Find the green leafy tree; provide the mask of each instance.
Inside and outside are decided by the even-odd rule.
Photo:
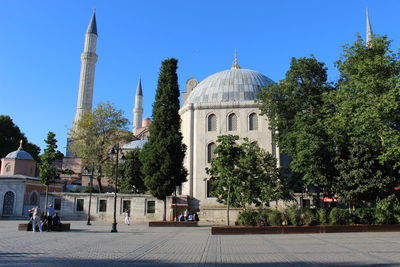
[[[337,86],[338,90],[331,92],[328,97],[332,109],[326,124],[331,139],[334,143],[335,149],[334,163],[338,173],[334,180],[336,193],[353,204],[358,198],[373,202],[377,197],[384,198],[392,193],[395,187],[400,181],[399,173],[400,129],[400,94],[399,81],[400,67],[399,54],[393,53],[390,49],[390,41],[385,37],[374,37],[367,48],[360,36],[355,43],[344,47],[344,51],[340,59],[336,64],[340,72],[340,78]]]
[[[140,158],[143,164],[142,170],[145,177],[145,184],[151,194],[159,199],[164,201],[164,209],[163,220],[166,221],[166,197],[171,195],[179,185],[186,181],[187,172],[183,165],[186,148],[182,141],[182,135],[180,131],[181,120],[178,112],[180,107],[179,104],[179,96],[178,77],[176,72],[178,60],[172,58],[163,61],[159,75],[158,83],[152,116],[153,121],[149,128],[150,136],[141,153]]]
[[[39,166],[39,175],[41,183],[46,186],[45,207],[47,211],[48,201],[48,188],[51,183],[58,177],[57,169],[53,166],[53,162],[59,157],[59,151],[57,151],[57,141],[55,133],[51,132],[48,132],[47,139],[43,141],[47,144],[43,154],[41,156],[41,163]]]
[[[267,204],[271,201],[276,201],[280,199],[291,199],[290,195],[285,184],[285,180],[281,174],[275,158],[268,152],[262,149],[256,143],[251,143],[245,137],[242,144],[236,144],[240,137],[232,135],[224,135],[217,138],[218,145],[215,150],[216,157],[211,161],[211,167],[205,170],[211,177],[211,181],[213,189],[211,194],[217,197],[217,201],[227,205],[227,221],[229,226],[229,212],[230,206],[243,208],[244,209],[251,205],[261,206]]]
[[[112,147],[124,141],[130,140],[133,136],[126,129],[128,123],[127,119],[123,117],[123,111],[116,109],[111,103],[99,103],[92,112],[85,112],[82,117],[71,131],[70,135],[72,142],[70,147],[71,151],[84,160],[85,166],[94,166],[97,170],[98,175],[97,180],[99,187],[99,191],[103,192],[101,180],[101,174],[104,167],[107,174],[107,168],[111,166],[109,152]]]
[[[326,106],[325,95],[334,89],[327,81],[327,70],[324,63],[317,61],[314,57],[306,58],[292,59],[289,71],[286,74],[285,79],[278,83],[272,84],[262,90],[259,96],[261,104],[261,110],[269,119],[271,131],[279,133],[274,136],[274,142],[280,146],[282,152],[287,154],[291,158],[290,167],[291,171],[298,174],[292,177],[301,177],[303,186],[314,186],[319,190],[330,191],[332,178],[335,173],[332,163],[333,154],[334,150],[324,125],[326,114]]]
[[[34,159],[38,162],[40,161],[39,152],[40,154],[40,148],[36,145],[28,142],[27,138],[25,136],[21,131],[17,125],[15,125],[11,117],[4,115],[0,115],[0,158],[4,157],[9,153],[16,150],[19,146],[20,139],[22,140],[24,145],[23,146],[24,150],[30,154],[31,154]]]
[[[121,193],[136,193],[138,194],[145,193],[147,189],[144,183],[144,177],[142,171],[142,164],[140,160],[140,154],[141,150],[138,148],[136,148],[126,154],[124,162],[120,164],[119,169],[118,167],[120,180],[119,191]]]

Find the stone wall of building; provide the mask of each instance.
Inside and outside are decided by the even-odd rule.
[[[117,219],[117,223],[123,223],[125,215],[124,211],[130,204],[131,217],[131,221],[136,222],[143,222],[155,220],[162,220],[163,216],[163,202],[150,195],[117,194],[116,215]],[[59,213],[62,220],[86,220],[88,214],[90,193],[49,193],[49,204],[53,204],[57,212]],[[110,193],[98,194],[96,193],[91,195],[91,206],[90,210],[91,220],[112,221],[113,219],[114,205],[114,194]],[[167,220],[172,219],[172,196],[167,199]],[[41,194],[40,200],[42,208],[45,206],[44,201],[45,201],[44,194]]]

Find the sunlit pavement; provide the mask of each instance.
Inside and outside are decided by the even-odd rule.
[[[24,221],[12,221],[0,220],[0,266],[150,266],[154,265],[173,266],[326,266],[400,266],[400,233],[364,233],[273,235],[212,236],[208,226],[193,228],[181,227],[149,227],[145,224],[133,224],[129,226],[122,224],[118,224],[118,233],[111,233],[111,223],[93,221],[92,226],[87,226],[85,221],[70,221],[72,230],[68,232],[49,232],[37,233],[17,231],[17,225]]]

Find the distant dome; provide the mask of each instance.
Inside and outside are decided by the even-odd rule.
[[[184,104],[195,103],[212,103],[229,102],[233,101],[235,102],[256,100],[256,95],[262,90],[260,89],[273,82],[272,80],[260,73],[249,69],[230,69],[216,73],[206,78],[195,87],[188,97]]]
[[[128,150],[132,150],[137,148],[142,149],[144,145],[149,141],[147,140],[136,140],[132,141],[124,145],[123,145],[122,149]]]
[[[27,152],[21,149],[19,149],[17,150],[12,152],[8,154],[5,158],[8,159],[15,159],[30,160],[34,160],[32,156]]]

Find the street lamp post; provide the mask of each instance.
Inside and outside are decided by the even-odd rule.
[[[116,213],[117,195],[117,188],[118,170],[119,147],[117,144],[117,146],[112,148],[110,152],[111,157],[112,156],[116,154],[116,159],[115,176],[115,180],[114,197],[114,205],[113,220],[111,232],[118,232],[117,229]]]
[[[94,167],[94,161],[92,164],[90,180],[89,181],[89,203],[88,212],[87,221],[87,225],[91,225],[90,213],[91,211],[91,200],[93,187],[93,183]]]

